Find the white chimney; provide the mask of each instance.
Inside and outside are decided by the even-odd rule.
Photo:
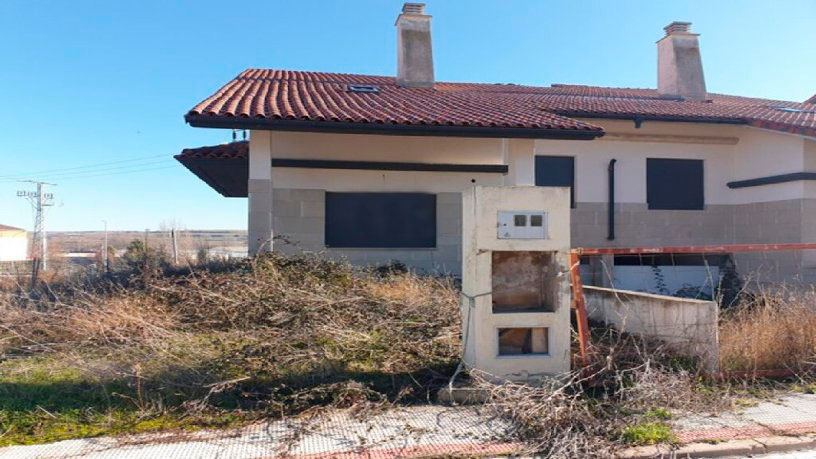
[[[657,42],[658,54],[658,93],[663,96],[674,97],[681,97],[691,100],[706,100],[706,89],[698,40],[699,34],[690,33],[690,22],[673,22],[664,28],[666,35]]]
[[[405,3],[396,21],[398,54],[397,73],[397,83],[404,87],[433,87],[434,77],[430,26],[431,16],[425,14],[425,3]]]

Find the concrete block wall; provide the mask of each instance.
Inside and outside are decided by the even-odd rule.
[[[615,240],[607,241],[608,217],[608,206],[603,203],[577,203],[572,212],[572,238],[574,247],[634,247],[684,245],[709,245],[724,244],[816,242],[816,199],[793,199],[787,200],[731,205],[706,205],[705,210],[698,211],[666,210],[649,210],[647,204],[626,203],[615,205]],[[792,252],[742,253],[735,254],[738,272],[751,278],[763,282],[795,281],[816,282],[816,253],[797,251]]]
[[[578,202],[572,212],[572,225],[571,232],[574,247],[615,247],[680,245],[703,244],[726,244],[734,240],[734,228],[732,223],[733,206],[725,205],[708,205],[704,211],[649,210],[647,204],[633,203],[615,204],[615,239],[611,241],[607,239],[608,229],[608,205],[604,203],[582,203]]]
[[[457,275],[461,275],[461,247],[462,217],[461,192],[437,193],[437,243],[435,248],[407,249],[345,248],[341,249],[325,247],[325,190],[309,189],[277,189],[273,190],[273,224],[276,237],[275,250],[283,253],[292,254],[307,252],[318,252],[327,256],[343,259],[358,265],[379,265],[398,260],[411,268],[424,272],[431,272]]]
[[[646,204],[624,203],[615,205],[616,240],[607,241],[607,204],[577,202],[571,213],[571,236],[574,247],[697,245],[748,243],[816,242],[816,198],[733,205],[707,205],[704,211],[650,210]],[[325,191],[314,189],[276,189],[272,194],[273,226],[276,237],[275,249],[285,253],[320,252],[330,256],[344,257],[354,264],[369,265],[383,264],[395,260],[422,271],[461,275],[461,192],[437,193],[437,247],[433,249],[331,249],[324,246]],[[816,282],[816,253],[801,252],[741,253],[735,256],[739,273],[764,282],[795,281]]]

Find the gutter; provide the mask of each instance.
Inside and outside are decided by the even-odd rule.
[[[653,115],[625,114],[610,114],[587,112],[568,112],[556,111],[552,113],[562,116],[579,118],[631,120],[635,123],[638,128],[643,121],[678,122],[703,123],[719,124],[742,125],[750,125],[749,121],[741,118],[712,118],[679,116]]]
[[[608,170],[608,231],[607,240],[615,240],[615,216],[614,212],[615,200],[615,165],[617,160],[613,158],[609,161]]]
[[[314,132],[359,134],[434,136],[501,138],[555,139],[568,140],[591,140],[603,136],[605,132],[600,130],[529,128],[484,127],[474,126],[431,125],[412,125],[299,120],[238,117],[225,117],[186,114],[185,121],[194,127],[237,129],[247,129],[302,132]]]

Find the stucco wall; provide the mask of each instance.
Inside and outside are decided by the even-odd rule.
[[[0,232],[0,262],[15,261],[22,261],[27,259],[28,244],[27,235],[25,232],[10,231]]]
[[[802,198],[803,182],[797,182],[736,189],[728,189],[727,182],[800,171],[804,168],[805,140],[801,137],[736,125],[727,125],[655,122],[644,122],[638,130],[630,120],[587,120],[602,125],[608,132],[607,136],[591,142],[535,140],[535,155],[575,156],[577,202],[608,202],[607,170],[609,159],[616,159],[616,201],[622,203],[646,203],[646,158],[700,159],[704,161],[704,193],[706,205],[735,204]],[[620,140],[631,135],[632,141]]]
[[[584,290],[588,315],[590,319],[605,323],[621,331],[632,334],[661,340],[681,352],[699,358],[708,372],[717,372],[719,368],[718,318],[719,309],[716,302],[681,298],[637,292],[596,287],[585,286]]]

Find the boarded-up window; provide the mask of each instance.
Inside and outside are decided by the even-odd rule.
[[[703,160],[675,159],[661,159],[647,158],[647,200],[649,209],[686,210],[704,210]]]
[[[571,193],[571,207],[575,207],[574,194],[574,158],[565,156],[535,156],[535,186],[566,186],[570,187]]]
[[[499,355],[548,354],[548,328],[498,328]]]
[[[432,248],[436,246],[436,195],[423,193],[326,193],[325,228],[325,243],[327,247],[346,248]]]

